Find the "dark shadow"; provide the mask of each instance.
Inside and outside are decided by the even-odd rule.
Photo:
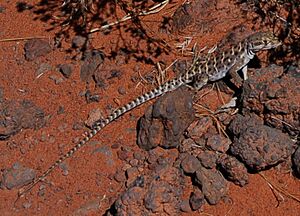
[[[299,17],[300,9],[300,0],[280,1],[256,1],[236,0],[236,3],[241,6],[246,4],[247,8],[246,13],[249,13],[253,15],[252,21],[255,26],[259,26],[263,29],[267,28],[271,29],[278,38],[282,41],[284,45],[277,48],[276,52],[272,52],[269,58],[271,62],[277,60],[283,61],[285,65],[290,64],[300,58],[300,50],[299,31],[300,15]]]
[[[25,1],[17,3],[16,7],[20,13],[26,10],[31,10],[35,15],[32,20],[39,20],[48,23],[50,27],[46,31],[56,31],[55,44],[58,48],[62,45],[59,41],[70,38],[71,32],[75,32],[75,35],[79,35],[85,37],[86,41],[82,47],[80,47],[80,51],[83,52],[88,49],[88,40],[90,32],[93,28],[105,25],[110,21],[115,21],[122,18],[126,14],[130,14],[132,19],[101,31],[104,34],[110,34],[113,32],[119,34],[119,39],[109,53],[105,53],[106,57],[113,59],[120,53],[126,53],[126,61],[132,58],[139,62],[154,64],[152,58],[157,58],[163,53],[168,54],[171,49],[163,40],[158,37],[149,34],[144,24],[138,15],[142,11],[146,11],[161,1],[154,1],[150,3],[146,0],[134,0],[131,5],[124,1],[93,0],[67,0],[63,1],[51,0],[41,0],[34,5],[27,4]],[[170,18],[164,18],[162,22],[155,21],[160,28],[169,28]],[[124,38],[122,32],[126,32],[126,38],[130,37],[129,40]],[[75,48],[71,48],[65,51],[71,53]],[[117,12],[123,11],[122,16],[118,15]],[[143,48],[140,44],[144,44]]]

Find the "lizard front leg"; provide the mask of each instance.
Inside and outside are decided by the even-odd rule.
[[[248,79],[247,72],[247,65],[243,66],[242,64],[236,64],[229,70],[228,74],[229,73],[233,80],[237,83],[237,87],[240,87],[243,83],[243,81]],[[239,76],[238,71],[241,70],[242,68],[243,78],[243,79]]]

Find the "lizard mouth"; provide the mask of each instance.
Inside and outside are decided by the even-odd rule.
[[[277,41],[275,42],[273,42],[266,45],[264,49],[270,49],[275,48],[283,44],[281,43],[283,42]]]

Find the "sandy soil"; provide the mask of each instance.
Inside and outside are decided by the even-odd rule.
[[[205,9],[216,11],[210,18],[193,21],[182,21],[173,26],[174,30],[160,28],[164,18],[172,17],[183,1],[176,1],[157,13],[141,18],[141,22],[149,37],[158,41],[142,39],[136,31],[138,27],[129,20],[121,29],[115,28],[105,34],[98,32],[89,35],[89,43],[86,48],[100,49],[107,57],[97,70],[99,78],[97,87],[92,77],[87,75],[86,82],[82,81],[80,70],[82,63],[82,49],[71,47],[75,34],[71,29],[70,36],[61,38],[61,47],[56,48],[54,40],[61,27],[51,26],[51,20],[43,21],[44,15],[33,12],[38,8],[34,1],[26,1],[32,8],[28,7],[22,12],[18,11],[17,0],[1,1],[0,24],[1,22],[0,39],[22,38],[17,40],[0,42],[0,85],[3,96],[1,100],[20,102],[24,100],[30,101],[43,112],[44,123],[24,129],[22,127],[7,139],[0,141],[0,161],[2,174],[16,164],[35,170],[37,175],[43,172],[57,159],[77,142],[85,130],[85,124],[93,110],[98,115],[106,116],[112,110],[156,86],[150,80],[156,75],[158,62],[165,68],[176,59],[189,59],[188,52],[196,42],[198,47],[212,47],[233,31],[241,33],[236,35],[246,35],[254,25],[248,17],[244,15],[239,6],[230,1],[223,0],[212,8],[208,6],[198,13],[206,18]],[[144,152],[136,145],[136,133],[137,122],[151,102],[140,107],[125,115],[99,133],[91,142],[47,177],[44,183],[40,183],[22,198],[15,203],[20,186],[9,189],[4,188],[0,190],[0,215],[89,215],[104,214],[126,188],[123,183],[113,179],[117,170],[125,170],[128,164],[118,154],[122,148],[129,148],[134,152]],[[199,211],[177,214],[186,215],[297,215],[300,211],[300,206],[298,202],[273,190],[264,178],[257,174],[249,174],[249,184],[243,187],[229,183],[228,197],[215,205],[205,204]],[[298,179],[291,175],[290,169],[282,167],[272,168],[262,173],[271,183],[294,195],[300,195],[300,184]],[[30,60],[26,59],[24,48],[28,37],[42,39],[50,45],[51,49],[43,54]],[[58,68],[61,63],[70,65],[73,73],[68,77],[64,77]],[[216,93],[209,97],[205,97],[206,102],[214,107],[220,105],[221,101],[216,101]],[[191,37],[192,41],[184,51],[175,47],[179,44],[184,43],[185,37]],[[88,103],[85,95],[88,90],[96,101]],[[188,194],[192,189],[191,183],[188,183],[183,194]],[[171,67],[167,72],[169,77],[175,76]],[[54,7],[52,15],[60,13]],[[118,16],[125,13],[118,9]]]

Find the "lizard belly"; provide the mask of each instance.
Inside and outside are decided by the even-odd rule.
[[[216,81],[221,79],[225,77],[227,73],[230,69],[232,67],[228,68],[230,67],[226,67],[217,71],[216,72],[216,73],[209,75],[209,81]]]

